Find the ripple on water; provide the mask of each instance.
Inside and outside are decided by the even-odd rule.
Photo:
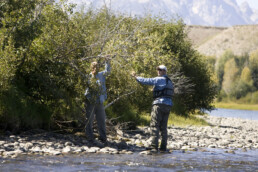
[[[140,155],[138,152],[129,155],[123,154],[117,154],[113,155],[107,154],[73,154],[62,156],[41,156],[37,155],[25,156],[20,156],[14,159],[6,159],[0,158],[0,169],[4,171],[46,171],[50,170],[55,171],[77,171],[82,170],[86,171],[88,170],[101,171],[99,170],[108,171],[113,171],[117,170],[120,171],[124,170],[149,171],[171,171],[171,169],[176,170],[188,170],[195,171],[204,170],[211,171],[209,170],[222,171],[230,170],[237,171],[257,171],[258,169],[257,165],[258,159],[258,150],[249,150],[246,152],[239,150],[235,150],[235,154],[226,153],[224,149],[209,149],[205,152],[198,151],[196,152],[190,152],[174,151],[169,154]]]

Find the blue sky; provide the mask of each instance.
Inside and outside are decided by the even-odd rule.
[[[247,2],[248,2],[251,8],[256,9],[258,10],[258,0],[237,0],[237,1],[240,5],[241,3],[246,1]]]

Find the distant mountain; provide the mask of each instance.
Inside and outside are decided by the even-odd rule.
[[[251,24],[258,24],[258,11],[251,8],[248,3],[244,3],[239,6],[235,0],[70,0],[67,2],[73,2],[78,4],[82,4],[91,5],[96,8],[100,8],[104,5],[108,6],[112,11],[122,13],[133,16],[141,16],[145,14],[150,14],[150,13],[154,16],[160,15],[166,19],[169,19],[177,16],[177,15],[181,17],[187,25],[220,26],[246,25]]]
[[[240,55],[254,51],[258,50],[258,25],[240,25],[242,26],[224,27],[215,27],[193,26],[187,26],[186,29],[189,38],[193,44],[195,49],[202,54],[210,56],[215,56],[219,58],[226,50],[230,50],[236,55]]]

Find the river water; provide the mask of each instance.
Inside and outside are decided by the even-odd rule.
[[[237,151],[233,154],[226,153],[222,150],[217,150],[213,149],[206,152],[199,151],[193,152],[174,151],[169,154],[163,154],[159,153],[151,155],[140,155],[137,152],[130,155],[120,154],[116,155],[104,154],[75,154],[63,156],[29,156],[23,157],[21,156],[15,159],[9,159],[1,160],[0,171],[63,171],[61,172],[70,171],[147,171],[145,172],[154,171],[158,171],[162,172],[171,171],[242,171],[251,171],[253,172],[258,171],[257,161],[258,163],[257,151],[249,151],[247,152]]]
[[[162,172],[171,171],[237,171],[241,172],[243,171],[258,172],[258,150],[250,150],[244,151],[240,149],[236,150],[232,153],[227,153],[225,149],[207,149],[209,148],[201,149],[201,148],[197,151],[186,151],[176,150],[171,153],[161,154],[163,153],[157,153],[150,155],[140,155],[139,152],[135,152],[129,155],[125,154],[118,154],[112,155],[108,154],[82,153],[57,156],[29,155],[19,156],[16,158],[0,158],[0,171],[60,171],[64,172],[69,171],[147,171],[158,171]],[[231,117],[243,118],[257,120],[257,111],[252,112],[240,110],[217,109],[209,114],[216,116]],[[230,115],[234,113],[234,116]]]
[[[258,120],[258,111],[250,110],[243,110],[227,109],[220,108],[216,109],[210,112],[208,111],[205,112],[213,116],[224,117],[230,117],[246,119],[253,120]]]

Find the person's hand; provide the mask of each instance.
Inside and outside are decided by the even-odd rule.
[[[136,77],[136,73],[137,72],[133,71],[131,72],[131,76]]]

